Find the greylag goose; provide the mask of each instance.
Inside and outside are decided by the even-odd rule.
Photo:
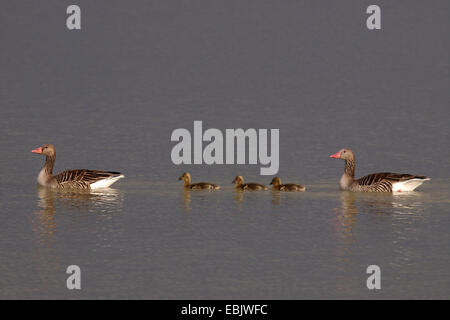
[[[290,184],[282,184],[281,179],[278,177],[274,177],[271,182],[270,184],[273,185],[273,190],[282,191],[305,191],[306,189],[304,186],[296,184],[288,183]]]
[[[106,188],[125,176],[119,172],[115,172],[80,169],[65,171],[53,176],[53,171],[56,155],[55,147],[50,144],[44,144],[44,145],[31,151],[31,152],[47,156],[46,157],[46,161],[38,176],[37,181],[39,185],[46,187],[62,189],[93,189]]]
[[[268,190],[268,188],[264,185],[256,183],[244,183],[244,178],[241,176],[236,176],[232,183],[234,183],[236,189],[247,190]]]
[[[184,188],[195,190],[204,189],[216,190],[220,189],[220,186],[216,185],[217,184],[203,182],[191,184],[191,177],[190,173],[186,172],[180,176],[178,180],[184,180]]]
[[[368,192],[393,192],[412,191],[419,186],[425,181],[430,180],[428,177],[408,174],[401,174],[386,172],[371,174],[354,180],[355,166],[355,157],[353,151],[348,149],[343,149],[336,153],[329,156],[333,158],[345,160],[345,169],[340,181],[340,188],[344,190]]]

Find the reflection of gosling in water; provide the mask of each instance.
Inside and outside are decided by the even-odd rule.
[[[283,184],[281,183],[281,179],[278,177],[274,177],[271,182],[270,184],[273,185],[273,190],[282,191],[305,191],[306,189],[304,186],[296,184],[290,184],[292,183],[287,184]]]
[[[236,176],[232,183],[234,183],[236,189],[247,190],[268,190],[268,188],[264,185],[256,183],[245,183],[244,185],[244,178],[241,176]]]
[[[217,185],[212,183],[207,183],[203,182],[191,184],[191,178],[190,173],[186,172],[182,174],[182,176],[177,180],[184,180],[184,188],[190,189],[193,190],[207,189],[212,190],[217,190],[221,187]]]

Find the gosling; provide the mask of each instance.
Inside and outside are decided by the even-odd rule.
[[[271,182],[270,184],[274,187],[272,187],[273,190],[282,191],[292,191],[296,192],[301,191],[305,191],[306,189],[306,187],[302,186],[303,185],[288,183],[290,184],[282,184],[281,179],[278,177],[274,177]]]
[[[191,176],[187,171],[180,176],[178,180],[184,180],[184,188],[192,190],[200,190],[204,189],[213,190],[219,190],[220,188],[221,187],[216,184],[203,182],[191,184]]]
[[[268,190],[268,188],[264,185],[256,183],[244,183],[244,178],[241,176],[236,176],[232,183],[234,183],[236,189],[245,190]]]

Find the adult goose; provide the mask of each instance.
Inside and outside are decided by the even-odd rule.
[[[190,173],[186,172],[184,172],[179,178],[178,180],[184,180],[184,188],[194,190],[204,189],[215,190],[219,190],[221,186],[215,185],[217,184],[203,182],[191,184],[191,177]]]
[[[345,169],[340,181],[340,188],[344,190],[368,192],[393,192],[412,191],[419,186],[425,181],[430,180],[428,177],[408,174],[401,174],[386,172],[371,174],[358,179],[354,179],[355,167],[355,157],[353,151],[349,149],[343,149],[336,153],[329,156],[333,158],[345,160]]]
[[[273,186],[272,190],[283,191],[305,191],[306,189],[304,186],[297,184],[290,183],[286,184],[282,184],[281,179],[278,177],[274,177],[271,182],[270,184]]]
[[[53,171],[56,155],[55,147],[50,144],[44,144],[44,145],[31,151],[32,152],[38,154],[45,155],[46,159],[45,163],[38,176],[37,181],[39,185],[52,188],[61,189],[93,189],[106,188],[125,176],[119,172],[80,169],[65,171],[53,176]]]
[[[241,176],[236,176],[232,183],[234,183],[236,189],[247,190],[268,190],[268,188],[264,185],[256,183],[244,183],[244,178]]]

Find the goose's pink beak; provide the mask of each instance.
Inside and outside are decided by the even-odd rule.
[[[38,147],[40,148],[37,148],[31,151],[33,153],[42,154],[42,147]]]
[[[329,156],[332,158],[336,158],[339,159],[340,157],[340,152],[338,152]]]

